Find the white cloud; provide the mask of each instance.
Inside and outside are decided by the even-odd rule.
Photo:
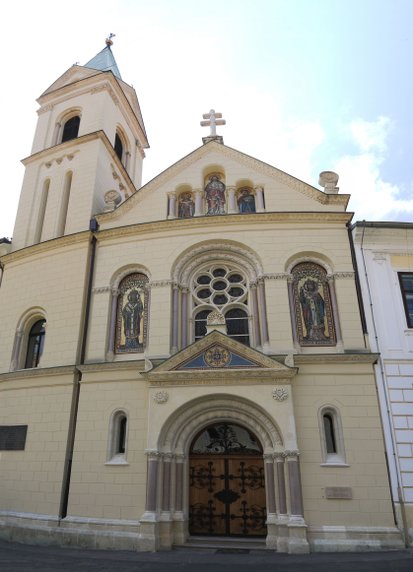
[[[381,116],[375,121],[370,122],[360,119],[352,121],[348,129],[352,142],[356,144],[359,152],[347,155],[338,160],[334,168],[340,176],[340,186],[342,192],[351,194],[349,209],[355,211],[355,220],[363,219],[374,220],[407,219],[413,214],[413,200],[404,200],[399,198],[401,189],[396,185],[385,181],[381,173],[381,166],[386,158],[387,140],[392,124],[389,118]]]

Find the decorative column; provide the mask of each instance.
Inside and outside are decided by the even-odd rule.
[[[172,219],[176,218],[176,193],[174,192],[169,192],[168,195],[168,219]]]
[[[110,317],[110,322],[109,339],[108,346],[106,354],[106,361],[113,361],[114,357],[116,325],[117,302],[119,293],[119,290],[116,288],[111,288],[111,299],[110,306],[111,310]]]
[[[285,451],[284,454],[287,460],[290,501],[290,516],[288,526],[289,533],[288,538],[288,552],[296,554],[309,552],[309,546],[307,538],[306,526],[303,515],[303,502],[302,497],[300,473],[298,457],[299,451]]]
[[[278,511],[279,515],[287,515],[286,489],[285,482],[285,458],[283,453],[274,453],[274,457],[276,462],[277,488],[278,492]]]
[[[332,275],[328,275],[327,280],[329,288],[333,315],[335,332],[336,336],[337,344],[343,344],[341,329],[339,319],[338,307],[337,302],[336,294],[334,277]]]
[[[14,371],[19,368],[19,364],[21,353],[21,346],[24,333],[23,329],[19,328],[16,332],[12,354],[12,357],[10,367],[10,371]],[[23,362],[23,355],[21,360]]]
[[[187,314],[188,306],[188,296],[189,290],[183,287],[181,295],[181,348],[185,348],[188,344],[188,318]]]
[[[296,516],[303,517],[303,507],[300,476],[298,459],[299,451],[285,451],[285,455],[287,459],[288,474],[290,495],[290,506],[291,516]]]
[[[170,512],[170,495],[171,473],[171,467],[172,453],[166,453],[162,455],[163,461],[163,468],[162,491],[162,497],[161,510],[164,512]]]
[[[195,201],[195,209],[194,216],[201,216],[205,214],[204,212],[203,205],[203,191],[200,189],[194,189]]]
[[[60,132],[61,132],[61,128],[62,126],[60,122],[56,123],[53,134],[53,137],[52,146],[54,146],[58,144]]]
[[[269,348],[269,339],[267,317],[267,312],[265,292],[265,286],[263,278],[258,279],[258,302],[259,308],[260,326],[261,340],[263,349],[265,350]]]
[[[263,212],[265,211],[264,198],[264,190],[262,186],[256,186],[254,188],[256,195],[256,212]]]
[[[275,493],[274,470],[273,454],[264,454],[265,485],[266,494],[267,516],[267,533],[266,544],[268,548],[277,549],[277,529],[276,506]]]
[[[253,326],[254,336],[256,347],[261,347],[261,337],[259,323],[260,323],[258,307],[257,290],[257,283],[251,283],[250,286],[251,296],[252,302],[253,322]]]
[[[184,507],[184,488],[185,484],[184,481],[185,455],[181,453],[174,455],[175,461],[175,482],[174,484],[175,496],[173,522],[173,528],[174,542],[179,545],[185,543],[187,538],[187,528],[185,524]]]
[[[150,450],[145,452],[148,460],[147,465],[147,484],[146,495],[145,516],[147,519],[148,515],[153,515],[153,520],[155,520],[155,515],[157,508],[157,491],[158,471],[158,467],[160,455],[158,451]]]
[[[126,171],[128,171],[130,163],[131,155],[132,154],[128,151],[126,151],[125,156],[125,161],[124,166]]]
[[[172,344],[171,352],[175,354],[178,350],[178,344],[179,322],[179,293],[178,284],[173,283],[172,288],[173,288],[172,293]]]
[[[239,212],[238,211],[235,198],[236,188],[235,186],[227,186],[228,198],[228,211],[227,209],[228,214],[231,214]]]

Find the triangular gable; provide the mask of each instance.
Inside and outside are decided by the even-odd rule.
[[[296,374],[297,370],[271,358],[254,349],[246,346],[216,330],[184,349],[143,375],[150,381],[176,382],[178,380],[192,379],[197,373],[202,374],[203,379],[221,377],[225,372],[225,379],[239,379],[241,372],[253,373],[254,377],[267,378],[272,381],[278,379],[288,380]]]
[[[43,97],[60,89],[66,86],[71,84],[96,75],[103,73],[97,70],[92,69],[81,66],[75,64],[67,70],[44,91],[38,99],[39,102]]]
[[[307,197],[323,205],[339,205],[346,208],[350,195],[338,194],[328,194],[292,176],[277,168],[230,147],[215,141],[210,141],[195,150],[175,163],[157,176],[122,203],[112,212],[98,215],[99,222],[115,220],[133,208],[153,192],[165,185],[171,178],[175,177],[210,153],[220,153],[223,157],[223,161],[227,157],[234,160],[247,167],[269,176],[295,190]]]

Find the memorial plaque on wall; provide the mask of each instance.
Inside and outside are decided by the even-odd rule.
[[[17,425],[15,426],[0,426],[0,450],[24,450],[26,440],[28,425]]]
[[[328,499],[345,499],[349,500],[352,499],[352,491],[351,487],[326,487],[325,490],[325,497]]]

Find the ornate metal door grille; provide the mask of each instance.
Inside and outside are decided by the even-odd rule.
[[[195,439],[190,459],[190,489],[189,530],[191,535],[242,536],[265,536],[267,532],[266,527],[266,514],[264,468],[261,448],[256,438],[245,429],[231,424],[219,424],[208,428]]]

